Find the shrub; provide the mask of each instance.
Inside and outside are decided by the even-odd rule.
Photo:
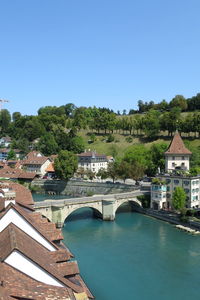
[[[133,138],[131,137],[126,137],[126,140],[125,138],[126,142],[131,143],[133,142]]]
[[[114,136],[111,134],[109,134],[107,139],[107,143],[113,142],[114,140]]]

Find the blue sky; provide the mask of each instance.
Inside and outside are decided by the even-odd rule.
[[[194,0],[81,0],[0,0],[0,7],[0,97],[11,101],[3,106],[12,112],[19,111],[24,114],[36,114],[40,106],[53,105],[59,106],[71,102],[78,106],[93,106],[108,107],[117,110],[136,108],[138,99],[158,102],[163,99],[170,100],[177,94],[182,94],[186,97],[191,97],[200,91],[200,0]]]

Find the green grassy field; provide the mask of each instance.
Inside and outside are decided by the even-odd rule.
[[[101,134],[98,135],[94,133],[96,137],[96,141],[93,143],[87,143],[90,139],[90,132],[89,134],[87,130],[81,130],[78,134],[84,139],[85,143],[85,149],[98,152],[99,153],[109,155],[116,157],[122,157],[124,153],[128,150],[128,148],[134,145],[140,144],[144,144],[148,149],[152,144],[157,143],[164,142],[168,144],[170,143],[171,139],[171,137],[167,137],[164,132],[163,136],[159,137],[155,140],[152,141],[147,139],[143,137],[138,138],[130,135],[124,135],[116,133],[113,134],[114,138],[114,142],[106,143],[107,135]],[[190,145],[195,148],[200,147],[200,139],[196,139],[183,136],[183,140]],[[126,138],[132,138],[132,142],[128,142]]]

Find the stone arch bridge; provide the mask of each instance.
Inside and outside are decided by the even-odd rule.
[[[142,192],[138,189],[128,193],[113,194],[107,195],[97,195],[90,197],[72,198],[68,199],[56,200],[47,200],[40,202],[35,202],[34,208],[51,221],[55,223],[58,227],[62,227],[66,218],[73,212],[80,208],[87,207],[93,209],[94,215],[103,219],[104,220],[111,221],[115,219],[115,215],[117,210],[123,203],[127,202],[131,202],[135,208],[141,208],[141,202],[136,197],[142,195],[146,192]]]

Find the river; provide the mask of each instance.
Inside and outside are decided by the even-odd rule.
[[[115,222],[106,222],[99,219],[92,218],[92,212],[88,209],[83,209],[74,213],[68,217],[63,228],[64,241],[78,260],[81,274],[97,300],[123,300],[127,299],[134,300],[184,300],[199,299],[200,291],[200,237],[187,234],[178,230],[170,224],[133,212],[121,212],[117,214]]]

